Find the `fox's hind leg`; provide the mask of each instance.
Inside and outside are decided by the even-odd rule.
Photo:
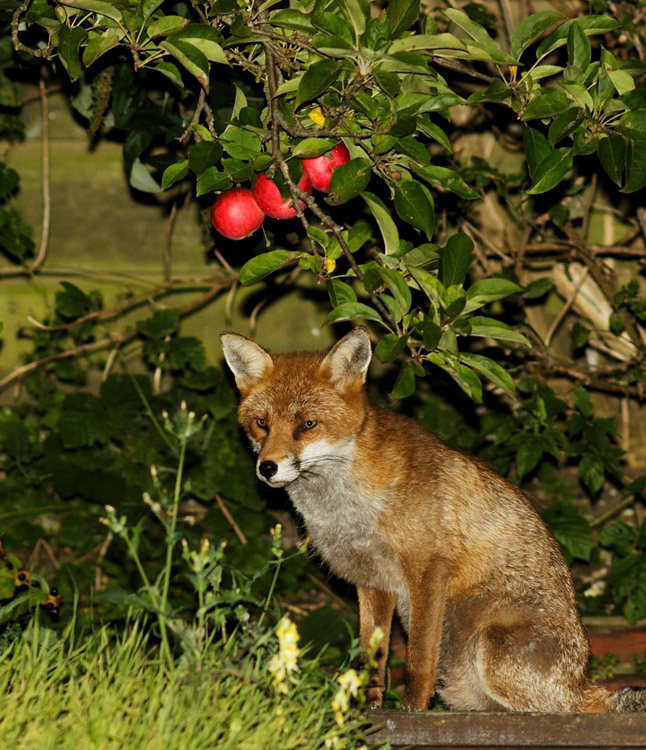
[[[562,634],[536,621],[521,621],[490,624],[474,636],[472,666],[479,677],[484,691],[493,702],[510,711],[568,712],[604,712],[609,710],[608,693],[589,681],[586,674],[588,650],[584,635],[564,627]]]

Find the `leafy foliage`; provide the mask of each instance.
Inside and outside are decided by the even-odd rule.
[[[625,237],[609,249],[590,238],[592,204],[602,191],[624,199],[623,218],[635,207],[632,197],[646,185],[644,63],[630,57],[646,36],[635,13],[623,18],[595,14],[617,10],[609,7],[568,20],[556,10],[541,10],[500,32],[500,24],[478,3],[423,13],[418,0],[391,0],[379,15],[366,0],[294,0],[265,4],[232,0],[184,3],[107,0],[34,0],[13,10],[0,9],[0,18],[13,33],[13,46],[0,42],[0,103],[13,111],[22,103],[14,78],[33,76],[35,62],[64,81],[93,141],[105,134],[122,142],[124,168],[135,194],[165,195],[175,205],[193,198],[206,212],[217,193],[267,172],[299,209],[296,240],[277,223],[266,222],[264,241],[247,241],[254,254],[238,271],[221,262],[229,245],[217,241],[222,274],[202,297],[184,306],[151,305],[127,332],[101,338],[98,331],[149,300],[164,300],[177,289],[170,280],[139,296],[126,289],[114,308],[106,309],[100,294],[64,280],[51,315],[28,331],[34,346],[23,371],[33,404],[0,414],[0,433],[8,496],[7,538],[16,544],[54,536],[71,550],[65,571],[90,578],[76,563],[87,556],[112,577],[112,600],[125,609],[133,561],[123,565],[95,523],[105,502],[128,515],[141,513],[141,493],[155,489],[149,466],[169,466],[177,454],[162,431],[162,413],[181,401],[212,419],[200,445],[187,453],[187,512],[197,504],[200,525],[232,540],[233,565],[251,571],[268,549],[268,521],[247,454],[239,447],[234,395],[218,371],[208,366],[201,341],[181,334],[182,317],[236,283],[271,290],[274,279],[289,284],[295,269],[313,277],[328,295],[327,325],[366,319],[378,335],[377,358],[400,369],[389,380],[394,398],[405,398],[427,387],[420,381],[429,372],[441,375],[438,390],[456,384],[446,400],[463,406],[450,417],[453,441],[474,450],[517,482],[539,481],[557,500],[543,513],[569,558],[595,562],[609,550],[618,564],[600,607],[613,604],[633,617],[642,613],[643,545],[638,541],[618,547],[600,521],[583,517],[573,499],[575,483],[559,488],[551,472],[574,466],[589,504],[588,517],[610,486],[640,498],[624,474],[623,455],[613,420],[596,417],[590,391],[642,399],[645,303],[638,279],[619,277],[603,257],[642,258],[629,244],[643,230],[632,216]],[[34,245],[10,204],[19,176],[7,167],[0,171],[0,245],[17,272],[32,273],[26,261]],[[333,173],[327,196],[299,191],[300,159],[322,155],[342,141],[352,157]],[[511,170],[480,150],[465,151],[465,141],[485,129],[525,156]],[[110,349],[99,393],[74,391],[88,376],[80,355]],[[111,375],[113,362],[131,342],[139,345],[149,375]],[[155,534],[141,537],[139,553],[156,572],[161,567]],[[481,216],[491,208],[503,212],[503,238],[490,237]],[[570,324],[566,353],[554,354],[553,340],[565,316]],[[564,306],[548,331],[538,314],[560,299]],[[557,394],[548,383],[556,375],[578,384]],[[213,498],[230,508],[243,543]],[[456,113],[467,110],[471,119],[462,127]]]

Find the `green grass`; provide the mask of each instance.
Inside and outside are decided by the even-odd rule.
[[[76,643],[70,634],[52,644],[50,632],[32,628],[0,655],[0,747],[16,750],[83,750],[128,748],[134,750],[198,750],[217,747],[223,750],[313,748],[336,747],[357,747],[360,719],[349,715],[342,729],[336,725],[330,709],[334,686],[314,678],[319,666],[304,667],[287,695],[282,695],[272,687],[265,653],[248,652],[244,658],[227,664],[217,643],[207,648],[199,661],[180,657],[162,667],[157,647],[152,647],[140,626],[129,625],[121,636],[112,636],[106,628]]]

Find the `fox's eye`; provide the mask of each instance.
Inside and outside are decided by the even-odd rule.
[[[309,430],[313,428],[317,425],[317,421],[315,420],[307,420],[303,423],[303,427],[305,430]]]
[[[257,418],[256,421],[257,425],[265,430],[267,426],[266,421],[266,420],[262,418]]]

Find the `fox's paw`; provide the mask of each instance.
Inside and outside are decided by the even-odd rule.
[[[381,708],[383,703],[383,687],[367,687],[366,694],[367,704],[370,709],[374,709]]]

